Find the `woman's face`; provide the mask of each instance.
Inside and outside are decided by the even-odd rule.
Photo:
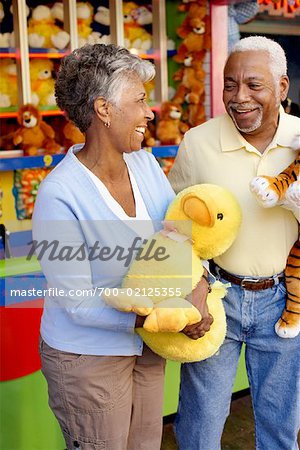
[[[143,84],[137,75],[131,75],[126,82],[124,82],[123,88],[117,106],[113,105],[111,109],[110,120],[111,121],[110,132],[113,136],[114,144],[119,151],[129,153],[133,151],[137,151],[141,149],[141,145],[143,140],[148,121],[153,120],[154,115],[146,101],[146,93]]]

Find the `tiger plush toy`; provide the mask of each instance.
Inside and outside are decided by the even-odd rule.
[[[281,206],[292,211],[299,223],[300,221],[300,149],[298,155],[295,161],[276,177],[260,176],[253,179],[250,184],[250,189],[256,196],[260,204],[264,207],[271,207],[277,205]],[[285,271],[285,279],[287,290],[287,298],[286,305],[281,317],[278,321],[275,326],[276,333],[283,338],[292,338],[297,336],[300,331],[300,241],[298,232],[298,239],[293,246],[289,254]]]

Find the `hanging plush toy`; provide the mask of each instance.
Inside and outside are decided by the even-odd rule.
[[[250,185],[251,191],[256,195],[257,199],[262,206],[267,208],[279,205],[292,211],[299,223],[300,221],[300,152],[295,161],[287,168],[276,177],[262,176],[254,178]],[[285,272],[285,277],[287,292],[287,298],[286,305],[281,317],[278,321],[275,326],[276,333],[281,337],[286,338],[292,338],[297,336],[300,331],[300,242],[299,236],[288,256]]]
[[[198,361],[208,358],[217,352],[225,337],[226,331],[226,318],[221,299],[225,296],[226,288],[219,280],[213,284],[207,301],[209,310],[214,319],[209,332],[199,339],[193,340],[180,332],[187,325],[197,323],[201,318],[199,311],[184,298],[196,287],[202,276],[204,271],[200,258],[207,259],[215,257],[226,251],[235,240],[241,221],[241,209],[230,192],[219,186],[208,184],[191,186],[179,193],[170,205],[166,214],[165,229],[157,233],[147,241],[138,259],[133,262],[122,284],[122,288],[113,295],[105,296],[107,303],[122,311],[133,311],[141,315],[147,316],[143,327],[136,330],[152,350],[165,358],[185,362]],[[152,254],[164,250],[164,259],[147,259],[142,257],[149,253],[150,248]]]
[[[181,81],[172,100],[173,102],[178,103],[182,105],[185,102],[189,103],[198,104],[201,96],[205,90],[204,82],[206,73],[203,69],[203,64],[202,64],[205,53],[204,51],[200,52],[197,52],[187,55],[183,62],[184,63],[183,67],[176,71],[173,77],[174,81]]]

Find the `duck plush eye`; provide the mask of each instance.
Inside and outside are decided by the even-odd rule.
[[[217,215],[217,219],[219,220],[223,220],[223,214],[222,213],[218,213]]]

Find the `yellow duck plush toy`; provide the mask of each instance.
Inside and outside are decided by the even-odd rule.
[[[231,193],[220,186],[208,184],[191,186],[179,193],[169,206],[165,219],[165,229],[157,233],[149,239],[132,264],[119,290],[104,296],[106,302],[117,309],[128,312],[132,311],[140,315],[147,316],[142,328],[136,330],[151,349],[164,358],[184,362],[200,361],[209,357],[217,352],[225,337],[226,331],[226,318],[221,299],[226,295],[226,286],[216,280],[207,299],[209,311],[214,320],[209,332],[196,341],[179,332],[187,325],[194,324],[201,320],[200,312],[184,298],[195,288],[202,276],[204,271],[201,259],[208,259],[218,256],[227,250],[235,239],[241,222],[241,209]],[[156,254],[157,258],[145,258],[151,249],[151,255]]]

